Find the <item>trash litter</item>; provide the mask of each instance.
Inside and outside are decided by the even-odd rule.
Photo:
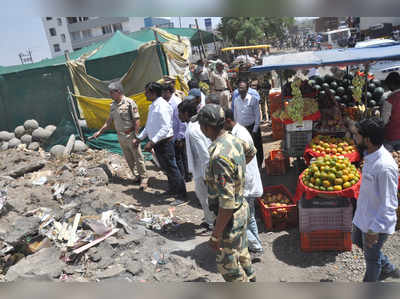
[[[43,176],[44,177],[41,177],[36,180],[32,181],[32,184],[35,185],[44,185],[47,181],[47,177]]]
[[[73,252],[74,254],[78,254],[96,245],[119,231],[119,229],[113,229],[105,235],[96,239],[93,241],[79,248],[74,250]]]
[[[42,249],[42,248],[46,248],[51,247],[51,241],[47,238],[45,238],[41,241],[36,241],[29,244],[28,243],[28,248],[31,253],[34,253]]]
[[[33,185],[43,185],[48,181],[48,177],[52,176],[52,171],[50,170],[45,170],[43,171],[38,171],[32,174],[31,181]]]
[[[157,264],[160,265],[165,265],[166,263],[165,259],[165,255],[164,253],[160,253],[156,251],[156,252],[153,253],[152,264],[157,265]]]
[[[5,204],[7,199],[7,188],[4,190],[0,190],[0,212],[1,210]]]
[[[53,186],[54,194],[53,192],[53,197],[58,200],[61,200],[62,198],[63,193],[65,192],[68,187],[65,183],[59,184],[58,183]]]
[[[77,172],[78,172],[78,175],[83,177],[87,176],[88,172],[86,168],[82,167],[80,167]]]
[[[139,223],[143,224],[144,225],[149,229],[160,232],[169,232],[176,231],[179,225],[178,221],[178,217],[174,217],[173,214],[173,210],[172,208],[169,212],[170,216],[166,217],[167,216],[157,215],[153,215],[149,212],[145,210],[143,213],[143,217],[141,218]]]
[[[0,256],[3,255],[7,254],[8,253],[14,249],[14,247],[7,243],[3,241],[0,241]]]

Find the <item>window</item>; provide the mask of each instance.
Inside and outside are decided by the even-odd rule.
[[[49,31],[51,36],[56,36],[57,35],[56,32],[55,28],[50,28]]]
[[[60,50],[60,45],[59,44],[55,44],[53,45],[54,49],[55,52],[59,52],[61,49]]]
[[[73,41],[77,41],[81,40],[81,38],[80,31],[75,31],[77,32],[71,32],[71,40]]]
[[[88,39],[92,37],[92,33],[90,29],[82,31],[83,39]]]
[[[118,23],[120,24],[115,24],[111,25],[113,26],[113,31],[115,32],[119,30],[120,31],[122,31],[122,24]]]
[[[52,17],[46,17],[47,22],[48,21],[52,20]]]
[[[64,44],[66,41],[66,39],[65,34],[61,34],[61,39]]]
[[[102,30],[103,35],[107,34],[112,33],[112,29],[111,25],[106,25],[108,26],[104,26],[103,25]]]
[[[67,17],[67,21],[69,25],[70,24],[77,23],[77,18],[75,17]]]
[[[57,18],[57,22],[58,26],[61,26],[62,24],[62,19],[61,18]]]

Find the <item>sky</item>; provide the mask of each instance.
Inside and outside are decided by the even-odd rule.
[[[14,17],[3,16],[0,20],[0,39],[1,43],[0,52],[0,66],[8,66],[22,63],[18,55],[22,52],[26,53],[28,48],[31,49],[33,61],[37,62],[45,58],[51,58],[49,47],[42,23],[41,18],[39,17],[20,17],[17,23]],[[191,24],[195,24],[194,17],[181,17],[182,27],[187,27]],[[200,17],[197,17],[200,29],[205,29],[204,18]],[[175,27],[179,27],[180,25],[178,17],[171,17],[171,19],[174,23]],[[214,29],[220,20],[220,18],[212,17],[212,25]]]

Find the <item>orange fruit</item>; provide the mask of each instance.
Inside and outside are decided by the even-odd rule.
[[[342,185],[343,183],[343,179],[341,178],[336,178],[335,181],[335,185]]]
[[[342,186],[338,185],[335,185],[334,188],[335,191],[341,191],[342,190]]]
[[[343,182],[347,182],[349,179],[348,175],[343,175],[342,178]]]
[[[345,182],[343,185],[343,187],[344,189],[349,188],[351,187],[351,183],[349,182]]]
[[[330,187],[331,185],[330,181],[326,180],[325,180],[322,182],[324,187]]]

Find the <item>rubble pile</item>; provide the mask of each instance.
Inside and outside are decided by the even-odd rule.
[[[12,148],[0,152],[0,159],[7,162],[0,165],[0,281],[15,281],[23,279],[74,281],[98,281],[106,279],[121,279],[131,281],[182,281],[196,279],[200,275],[191,259],[169,254],[171,246],[161,233],[173,232],[179,225],[179,218],[173,215],[173,208],[164,215],[155,215],[150,211],[131,204],[132,195],[116,192],[108,188],[108,184],[117,179],[125,179],[130,177],[130,172],[122,157],[105,151],[88,150],[58,157],[42,150],[29,150],[29,146]],[[16,136],[22,137],[27,132],[25,126],[18,128]],[[38,129],[32,126],[28,129],[33,132]]]

